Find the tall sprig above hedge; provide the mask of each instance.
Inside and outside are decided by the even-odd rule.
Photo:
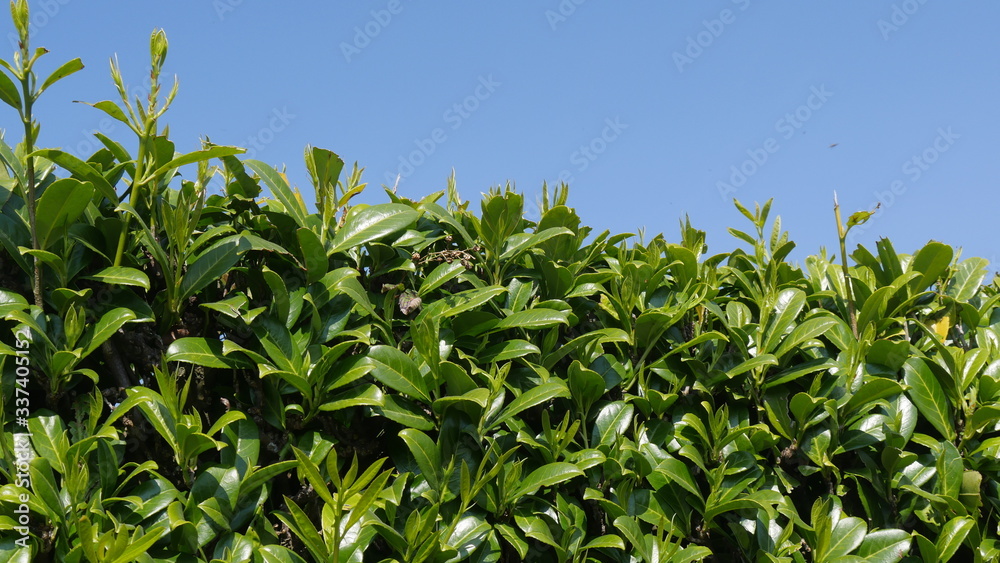
[[[24,136],[19,157],[7,150],[0,151],[0,158],[13,174],[17,187],[27,204],[28,220],[31,235],[34,272],[33,277],[33,290],[35,306],[44,307],[42,275],[42,260],[38,253],[42,250],[38,236],[36,212],[36,184],[34,147],[38,137],[39,125],[34,119],[34,104],[45,90],[61,79],[84,68],[80,58],[73,59],[59,67],[38,86],[34,66],[41,56],[49,52],[43,48],[37,48],[32,54],[29,45],[29,30],[30,14],[27,0],[17,0],[10,3],[12,18],[17,32],[19,49],[13,55],[13,64],[0,58],[0,64],[6,72],[0,71],[0,99],[17,110],[23,124]],[[13,80],[7,74],[13,75]]]

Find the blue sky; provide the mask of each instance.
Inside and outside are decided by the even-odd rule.
[[[179,75],[180,92],[166,119],[179,150],[195,150],[201,138],[253,148],[253,157],[287,168],[291,179],[310,195],[301,153],[307,144],[328,148],[366,168],[367,202],[386,201],[379,185],[400,174],[399,193],[415,199],[443,188],[453,167],[462,196],[475,201],[492,186],[510,181],[532,201],[544,182],[569,181],[571,204],[596,231],[665,233],[670,241],[678,240],[678,220],[689,214],[694,226],[708,231],[709,253],[725,252],[739,246],[726,227],[750,227],[730,202],[734,196],[749,206],[774,197],[773,209],[798,245],[793,259],[837,246],[831,196],[836,189],[845,214],[883,204],[877,215],[851,241],[870,246],[882,235],[891,239],[899,252],[912,252],[931,239],[966,248],[963,254],[998,261],[996,218],[1000,200],[1000,78],[1000,3],[933,0],[822,2],[735,0],[684,2],[557,0],[502,2],[383,0],[356,2],[268,2],[249,0],[97,3],[74,0],[33,1],[34,45],[49,48],[42,69],[81,56],[87,68],[48,91],[36,111],[42,126],[40,144],[88,154],[97,148],[89,132],[99,130],[135,146],[126,127],[108,122],[100,111],[71,101],[116,99],[107,64],[116,52],[130,87],[142,92],[148,71],[148,37],[154,27],[164,27],[171,44],[165,72]],[[8,143],[19,139],[16,113],[0,110]],[[10,58],[11,23],[4,17],[2,49]]]

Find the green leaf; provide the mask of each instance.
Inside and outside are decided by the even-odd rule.
[[[483,519],[473,515],[467,515],[459,519],[456,524],[453,532],[447,541],[447,545],[455,548],[458,552],[456,556],[448,561],[467,561],[469,556],[476,551],[486,537],[491,528],[490,524]]]
[[[83,278],[102,282],[113,285],[137,286],[149,290],[150,284],[148,276],[140,270],[129,267],[115,267],[114,266],[104,268],[89,276]]]
[[[319,406],[319,410],[329,412],[348,408],[364,406],[382,406],[384,403],[384,396],[380,389],[373,384],[354,387],[326,398],[323,403]]]
[[[501,261],[511,260],[521,253],[535,247],[545,241],[557,236],[573,235],[573,232],[564,227],[553,227],[534,233],[511,245],[509,238],[507,248],[499,258]]]
[[[11,147],[3,140],[3,136],[0,134],[0,161],[8,167],[13,173],[13,178],[22,186],[27,185],[25,170],[19,157],[15,155]],[[4,74],[1,70],[0,74]],[[4,197],[9,197],[9,195]]]
[[[278,476],[291,471],[297,467],[298,462],[295,460],[286,460],[254,470],[246,477],[240,487],[240,497],[252,493]]]
[[[960,302],[966,302],[973,298],[980,289],[988,271],[989,260],[975,257],[964,260],[960,263],[954,275],[948,283],[945,294]]]
[[[50,466],[62,475],[66,475],[67,469],[64,464],[63,459],[70,445],[62,419],[57,415],[44,415],[40,413],[28,419],[28,429],[31,436],[31,441],[37,454],[49,462]]]
[[[497,286],[471,289],[450,296],[446,296],[434,302],[432,307],[425,304],[423,315],[437,314],[442,317],[451,317],[475,308],[506,292],[506,288]]]
[[[970,514],[976,514],[979,507],[982,506],[981,489],[983,477],[979,471],[967,470],[963,474],[962,484],[961,486],[959,500],[966,508]]]
[[[317,466],[310,457],[299,449],[293,446],[293,453],[298,463],[299,481],[305,481],[309,483],[322,501],[331,507],[338,505],[330,492],[326,479],[322,476]]]
[[[206,149],[195,151],[182,155],[174,157],[148,175],[143,181],[148,181],[153,178],[157,178],[170,171],[181,166],[209,160],[213,158],[219,158],[244,153],[246,149],[230,146],[213,146]]]
[[[131,128],[134,129],[128,117],[122,109],[118,105],[113,102],[108,100],[98,102],[94,103],[82,102],[102,111],[111,117],[127,125]]]
[[[359,521],[367,516],[369,510],[378,498],[382,496],[385,491],[385,486],[392,471],[386,469],[369,483],[363,478],[358,481],[365,481],[364,487],[367,487],[359,500],[355,501],[344,528],[350,529]],[[372,468],[379,469],[380,465],[369,467],[370,472]],[[352,493],[358,486],[358,482],[352,489]]]
[[[245,165],[255,172],[270,189],[275,197],[281,203],[285,210],[295,221],[298,227],[307,227],[307,209],[298,194],[292,190],[284,176],[269,165],[260,161],[249,159],[244,161]]]
[[[858,313],[857,320],[857,324],[859,331],[863,331],[869,324],[873,324],[883,320],[885,316],[886,307],[889,300],[896,292],[898,288],[891,286],[886,286],[878,289],[865,299]]]
[[[415,222],[419,216],[418,212],[405,204],[380,204],[365,208],[356,214],[350,215],[344,226],[336,232],[333,242],[333,248],[327,253],[330,255],[345,251],[403,230]]]
[[[37,203],[36,212],[36,227],[39,244],[42,249],[47,249],[54,240],[62,238],[64,233],[84,212],[92,199],[95,187],[89,183],[70,178],[66,178],[54,182],[47,187]]]
[[[539,354],[540,350],[537,346],[525,340],[519,339],[514,339],[501,342],[484,350],[479,355],[478,359],[483,364],[488,364],[492,362],[501,362],[534,354]]]
[[[634,517],[624,516],[617,516],[613,522],[614,526],[624,535],[631,545],[631,549],[635,550],[641,555],[643,562],[651,562],[656,561],[653,557],[653,555],[637,521]]]
[[[36,458],[31,460],[28,472],[33,491],[47,510],[48,514],[57,524],[63,522],[68,511],[60,494],[60,490],[57,486],[51,467],[45,458]]]
[[[439,472],[442,468],[440,452],[436,444],[425,434],[419,430],[409,428],[402,430],[399,434],[408,447],[422,474],[433,491],[439,490],[440,484]]]
[[[148,389],[146,393],[128,393],[128,396],[118,405],[113,409],[98,431],[98,433],[102,433],[111,427],[114,422],[127,413],[133,408],[142,404],[154,403],[156,398]]]
[[[964,477],[964,464],[961,454],[953,443],[945,441],[941,443],[937,453],[936,465],[937,475],[935,492],[941,496],[957,500],[959,500]]]
[[[936,545],[935,544],[919,533],[914,532],[913,536],[916,540],[920,555],[924,563],[939,563],[947,560],[939,558]]]
[[[256,553],[260,555],[264,563],[305,563],[305,560],[303,559],[293,551],[283,546],[275,544],[260,546]]]
[[[211,283],[217,281],[237,263],[241,255],[249,249],[250,243],[241,237],[235,236],[218,241],[211,246],[190,264],[182,280],[178,300],[182,302]]]
[[[376,379],[392,389],[429,404],[431,400],[426,383],[417,366],[410,357],[392,346],[378,345],[370,349],[367,356],[367,361],[374,365],[374,369],[369,373]]]
[[[41,149],[34,151],[31,155],[46,159],[69,171],[73,176],[91,184],[102,196],[115,205],[120,204],[115,189],[103,175],[89,163],[82,160],[71,154],[58,149]]]
[[[495,524],[495,528],[501,537],[510,545],[511,545],[522,559],[526,557],[529,549],[529,545],[515,528],[506,524]]]
[[[784,340],[784,335],[789,331],[805,304],[805,294],[802,290],[795,288],[782,290],[778,295],[766,328],[761,346],[760,353],[771,353],[780,341]]]
[[[597,537],[589,541],[580,548],[584,550],[601,548],[616,549],[624,551],[626,549],[623,540],[617,535],[608,534]]]
[[[903,365],[905,361],[909,356],[909,350],[910,346],[908,342],[883,340],[877,340],[872,344],[867,353],[867,360],[887,367],[894,372],[897,372]]]
[[[880,377],[873,377],[865,381],[861,388],[851,396],[846,405],[842,408],[842,412],[849,416],[864,407],[873,404],[882,399],[890,397],[899,394],[903,392],[903,387],[896,381],[891,379]]]
[[[837,558],[846,556],[860,546],[864,539],[867,531],[867,525],[861,518],[853,517],[846,517],[839,520],[833,529],[828,551],[826,552],[824,560],[834,560]]]
[[[312,231],[306,228],[299,228],[296,232],[297,237],[307,272],[307,278],[306,283],[311,284],[321,279],[326,275],[328,267],[328,262],[326,253],[322,243],[317,235]]]
[[[527,409],[549,401],[558,397],[569,398],[570,396],[568,388],[564,382],[560,380],[558,381],[551,381],[535,387],[524,392],[510,403],[495,420],[485,430],[490,430],[498,426]]]
[[[779,364],[777,358],[771,354],[762,354],[762,355],[748,359],[729,369],[726,373],[727,377],[732,378],[751,370],[766,366]]]
[[[574,360],[570,366],[568,372],[568,385],[573,399],[581,404],[585,411],[596,401],[602,396],[605,390],[605,382],[601,375],[590,369],[584,368],[579,360]],[[582,412],[581,415],[586,415],[586,412]]]
[[[83,351],[82,357],[86,357],[99,347],[114,334],[125,324],[137,320],[136,314],[131,310],[121,307],[107,312],[99,319],[92,329],[88,331],[89,337]]]
[[[285,496],[285,502],[290,514],[289,517],[282,513],[276,513],[277,518],[284,522],[302,542],[316,560],[325,561],[332,560],[324,542],[316,528],[309,519],[307,514],[291,499]]]
[[[22,111],[22,102],[19,89],[5,72],[0,71],[0,99],[18,111]]]
[[[223,341],[199,337],[183,337],[172,342],[165,353],[165,360],[169,362],[186,362],[196,365],[213,368],[226,369],[245,369],[253,366],[244,359],[234,356],[225,356]]]
[[[38,89],[36,95],[36,97],[46,90],[49,87],[58,81],[84,68],[82,61],[78,58],[66,62],[49,75]]]
[[[823,334],[831,328],[841,322],[840,320],[831,316],[825,315],[808,319],[797,325],[782,341],[778,348],[774,351],[774,355],[780,360],[788,353],[796,350],[800,350],[802,343],[817,337]]]
[[[137,560],[141,554],[146,553],[158,539],[169,531],[167,527],[160,527],[151,529],[144,533],[141,526],[136,528],[128,543],[128,548],[123,551],[112,563],[128,563]]]
[[[377,407],[376,411],[387,418],[404,426],[425,431],[436,429],[436,422],[414,402],[402,396],[396,395],[384,394],[382,407]]]
[[[848,230],[854,226],[863,224],[867,222],[875,212],[873,211],[859,211],[852,214],[848,219],[846,227]]]
[[[223,439],[230,444],[229,448],[220,451],[220,460],[224,466],[236,467],[240,476],[247,476],[251,468],[256,466],[260,451],[260,436],[257,426],[252,420],[243,419],[223,429]]]
[[[793,381],[807,375],[832,368],[839,365],[836,361],[827,357],[820,357],[807,361],[791,362],[789,368],[781,372],[768,375],[762,389],[768,389],[782,385],[790,381]]]
[[[749,509],[757,509],[762,510],[766,513],[773,514],[773,510],[771,506],[775,502],[772,496],[773,491],[761,490],[746,496],[708,506],[707,505],[704,517],[706,522],[711,522],[715,517],[727,512]]]
[[[22,311],[28,307],[28,302],[26,298],[17,293],[0,289],[0,318],[5,318],[10,313],[16,311]]]
[[[218,418],[206,432],[206,435],[210,436],[214,436],[225,429],[228,426],[242,420],[246,420],[246,416],[242,411],[232,410],[224,413]],[[217,449],[225,447],[224,443],[218,443]]]
[[[511,495],[510,500],[514,501],[528,495],[534,494],[539,488],[554,485],[585,474],[579,468],[572,464],[564,462],[554,462],[541,467],[533,471],[522,481],[520,486]]]
[[[623,437],[631,424],[634,408],[632,404],[627,404],[622,401],[615,401],[602,407],[597,416],[593,427],[591,441],[593,447],[601,446],[609,446]]]
[[[937,552],[940,561],[949,561],[961,545],[965,538],[975,525],[975,519],[968,517],[955,517],[944,525],[938,535],[935,545]]]
[[[315,188],[318,194],[331,193],[331,198],[344,165],[344,161],[333,151],[316,147],[307,147],[305,151],[305,162]],[[331,203],[336,207],[339,202],[333,201]]]
[[[466,270],[464,266],[459,262],[454,261],[450,263],[445,262],[439,265],[426,276],[421,283],[418,294],[421,298],[425,297],[431,292],[449,281],[453,279]]]
[[[481,200],[481,217],[476,226],[487,251],[494,255],[499,255],[503,244],[518,228],[521,224],[523,211],[523,196],[509,189],[501,193],[493,191]]]
[[[494,330],[500,330],[508,328],[540,329],[545,328],[550,328],[562,324],[568,324],[568,320],[569,312],[550,309],[540,309],[531,309],[514,313],[500,320],[497,324]]]
[[[951,247],[938,242],[930,242],[921,249],[913,258],[910,270],[924,274],[909,283],[910,292],[916,292],[925,290],[937,281],[947,269],[952,261],[953,251]]]
[[[857,555],[871,563],[896,563],[902,560],[908,553],[910,549],[912,538],[910,534],[902,530],[896,529],[876,530],[868,534],[857,550]]]
[[[688,468],[683,462],[675,458],[670,457],[661,462],[650,476],[650,483],[657,490],[671,482],[679,484],[683,488],[700,499],[703,499],[703,495]],[[652,477],[657,473],[661,474],[666,479],[656,479]]]
[[[950,441],[954,441],[956,437],[951,408],[941,384],[922,358],[912,357],[904,362],[904,382],[909,388],[907,393],[921,414],[940,432],[941,436]]]

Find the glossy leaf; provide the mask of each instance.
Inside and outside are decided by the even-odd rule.
[[[61,179],[48,186],[38,201],[36,209],[37,234],[41,248],[48,248],[54,243],[56,239],[61,238],[70,225],[77,221],[89,204],[94,192],[93,184],[72,179]]]
[[[344,226],[338,230],[334,239],[332,248],[327,252],[330,255],[374,241],[403,230],[417,220],[419,214],[410,207],[399,204],[380,204],[363,209],[355,215],[350,216]]]
[[[89,276],[84,277],[84,279],[90,279],[114,285],[119,285],[136,286],[148,290],[150,289],[150,282],[148,276],[140,270],[128,267],[106,267]]]
[[[186,362],[196,365],[214,368],[246,368],[252,365],[244,359],[233,355],[227,356],[224,351],[224,343],[217,339],[210,339],[199,337],[183,337],[171,343],[166,352],[165,359],[171,362]]]
[[[284,176],[269,165],[257,160],[249,159],[244,161],[245,165],[258,175],[264,183],[293,219],[298,227],[305,227],[307,223],[306,218],[308,213],[304,203],[298,195],[289,185],[287,180]]]
[[[527,409],[557,398],[568,398],[570,395],[566,384],[560,381],[553,381],[529,389],[513,400],[489,426],[490,429],[502,424]]]
[[[541,467],[533,471],[524,478],[518,489],[512,493],[512,498],[517,499],[532,494],[542,487],[546,487],[558,484],[578,476],[584,476],[583,472],[573,464],[562,462],[555,462]]]
[[[250,243],[239,237],[219,241],[211,246],[193,261],[184,275],[179,290],[179,299],[184,300],[211,283],[216,281],[236,264],[242,254],[249,249]]]
[[[904,364],[904,382],[909,388],[907,393],[921,414],[946,439],[950,441],[955,439],[956,433],[953,423],[951,407],[940,383],[925,362],[919,358],[910,358]]]
[[[431,402],[427,385],[415,363],[407,355],[392,347],[381,345],[370,348],[366,360],[375,367],[370,373],[376,379],[390,388],[427,403]]]

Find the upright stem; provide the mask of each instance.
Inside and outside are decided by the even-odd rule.
[[[138,193],[144,185],[143,181],[147,172],[145,166],[147,162],[149,146],[157,132],[157,102],[159,94],[159,69],[154,58],[154,65],[151,71],[151,83],[148,98],[148,108],[144,115],[145,123],[137,124],[136,131],[142,126],[142,133],[139,137],[138,151],[136,161],[135,174],[133,178],[130,196],[130,204],[135,210],[140,197]],[[132,215],[126,213],[120,235],[113,265],[117,267],[121,265]],[[121,89],[123,101],[128,106],[128,101],[123,85]],[[141,107],[139,109],[142,116]]]
[[[834,209],[838,230],[838,235],[843,273],[847,289],[847,301],[849,320],[853,335],[857,340],[858,336],[855,303],[852,280],[848,271],[848,264],[846,254],[846,232],[842,223],[839,205],[837,199],[836,192],[834,192],[834,198],[835,202]]]
[[[131,188],[130,200],[130,204],[134,209],[138,200],[136,195],[140,188],[139,181],[145,173],[143,166],[145,160],[146,146],[146,140],[140,137],[139,144],[138,155],[136,161],[136,165],[135,174]],[[115,257],[113,265],[116,267],[120,266],[123,256],[124,248],[126,244],[128,232],[130,226],[131,214],[125,213],[121,232],[120,233]]]
[[[31,76],[30,63],[26,63],[21,81],[24,108],[21,115],[25,133],[24,142],[25,155],[30,155],[34,149],[34,135],[32,119],[32,113],[33,99],[31,89]],[[36,206],[34,157],[26,156],[26,186],[30,233],[32,241],[32,250],[41,250],[37,234],[36,217]],[[42,263],[38,256],[34,254],[33,259],[34,272],[33,291],[35,305],[40,308],[44,308],[43,294]],[[24,61],[29,61],[27,45],[22,45],[22,56]]]

